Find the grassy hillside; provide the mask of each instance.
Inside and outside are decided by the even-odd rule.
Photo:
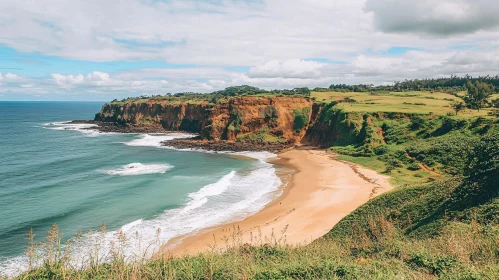
[[[327,102],[336,101],[343,101],[339,107],[348,112],[390,112],[403,113],[440,115],[455,114],[450,105],[454,101],[463,101],[461,97],[465,95],[465,92],[459,92],[454,95],[442,92],[420,91],[390,92],[381,91],[371,92],[343,92],[327,91],[325,92],[312,92],[310,97],[314,97],[319,101]],[[458,114],[462,117],[470,118],[468,117],[482,116],[486,117],[491,109],[487,109],[479,111],[468,109]],[[499,94],[495,94],[489,99],[493,100],[499,97]]]
[[[109,257],[111,261],[103,265],[91,255],[87,257],[85,269],[79,269],[63,254],[52,254],[41,267],[23,275],[18,279],[336,279],[499,279],[499,119],[487,115],[489,109],[461,112],[456,117],[449,105],[461,94],[453,95],[442,92],[403,92],[377,91],[373,94],[366,92],[336,92],[326,90],[310,93],[316,100],[324,103],[313,127],[317,131],[308,135],[310,140],[321,140],[331,152],[339,154],[338,159],[357,163],[391,176],[396,189],[373,199],[343,219],[324,237],[307,246],[295,248],[286,245],[284,241],[285,232],[261,242],[259,246],[243,245],[237,229],[222,246],[192,257],[125,260],[118,245]],[[52,233],[42,246],[58,253],[58,233]],[[331,141],[322,141],[329,137]],[[257,94],[274,94],[265,92]]]
[[[402,165],[389,172],[407,169],[412,163],[399,158],[406,154],[397,151],[405,150],[421,164],[433,164],[441,181],[407,182],[393,191],[373,199],[346,217],[325,236],[305,247],[293,248],[286,245],[283,240],[284,233],[261,242],[259,246],[243,245],[237,229],[224,244],[210,252],[180,258],[140,259],[127,265],[118,245],[110,256],[112,262],[102,265],[90,254],[87,269],[79,270],[63,255],[52,254],[42,267],[23,275],[18,279],[260,279],[499,279],[499,136],[495,123],[485,119],[476,119],[451,127],[445,118],[402,119],[397,121],[389,119],[376,120],[384,129],[384,144],[374,147],[370,156],[364,145],[370,142],[353,143],[349,149],[362,151],[363,156],[348,156],[370,164],[376,161],[386,164],[385,156],[399,160]],[[58,233],[52,233],[44,244],[54,252],[58,252]],[[379,147],[386,147],[384,154],[379,155]]]
[[[349,112],[342,107],[342,103],[333,102],[327,105],[317,120],[324,130],[319,132],[334,140],[330,150],[340,155],[337,159],[357,163],[380,172],[391,175],[393,184],[398,185],[421,183],[435,181],[462,174],[466,153],[470,146],[487,134],[499,134],[499,122],[498,118],[482,117],[462,118],[458,116],[446,116],[385,112]]]

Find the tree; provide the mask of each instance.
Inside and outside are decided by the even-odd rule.
[[[491,85],[483,82],[477,81],[473,82],[469,81],[467,83],[468,96],[465,99],[469,107],[478,109],[478,112],[484,106],[488,98],[492,95],[493,91]]]
[[[470,149],[464,174],[465,176],[466,185],[473,188],[473,193],[484,198],[493,198],[497,196],[499,191],[499,135],[493,134],[483,136],[475,146]]]
[[[494,108],[498,108],[499,110],[499,98],[496,99],[492,101],[492,105]]]
[[[458,111],[459,112],[463,110],[464,110],[465,106],[466,105],[462,102],[461,102],[456,101],[452,103],[451,106],[456,113],[456,115],[458,115]]]

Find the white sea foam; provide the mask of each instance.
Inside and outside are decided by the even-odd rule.
[[[42,126],[49,129],[56,130],[69,130],[78,131],[88,136],[96,136],[100,134],[99,130],[94,129],[90,129],[99,126],[95,124],[76,124],[69,122],[71,121],[66,121],[64,122],[60,122],[44,123]]]
[[[273,158],[275,158],[277,155],[273,153],[266,151],[256,152],[244,151],[242,152],[230,152],[229,154],[235,155],[244,156],[256,159],[263,160],[261,161],[267,160]]]
[[[162,146],[161,142],[180,138],[190,138],[195,136],[194,134],[182,133],[169,133],[167,134],[144,134],[140,135],[140,138],[132,140],[128,142],[124,143],[125,144],[129,146],[161,147]]]
[[[177,236],[195,232],[202,229],[234,220],[240,220],[260,210],[277,196],[280,195],[279,188],[281,181],[275,174],[275,170],[273,166],[262,161],[251,171],[244,173],[233,171],[223,176],[216,182],[205,186],[198,191],[190,194],[187,203],[181,208],[168,210],[153,220],[145,220],[129,224],[121,229],[128,236],[133,235],[137,232],[142,244],[153,244],[157,238],[163,243]],[[158,236],[157,232],[158,228],[162,229]]]
[[[108,174],[111,175],[128,176],[139,175],[159,173],[164,173],[170,169],[174,166],[167,164],[150,164],[132,163],[129,164],[125,165],[118,169],[108,170],[104,171]]]
[[[231,171],[230,173],[224,176],[218,181],[216,183],[210,184],[205,186],[197,192],[188,195],[192,200],[185,206],[182,213],[184,213],[200,207],[208,201],[208,197],[219,195],[226,191],[231,185],[231,180],[235,177],[236,173],[235,171]]]
[[[223,154],[232,155],[243,156],[264,161],[273,158],[275,158],[277,155],[273,153],[266,151],[259,151],[261,152],[253,151],[242,151],[238,152],[230,151],[216,151],[197,148],[187,148],[181,149],[170,146],[166,146],[158,145],[164,148],[180,151],[193,152],[197,152],[213,154]]]
[[[143,222],[143,219],[139,219],[137,220],[122,226],[120,230],[124,232],[126,232],[130,231],[130,229],[139,225]]]
[[[233,170],[218,179],[215,183],[207,184],[196,192],[189,194],[184,206],[175,209],[167,210],[162,214],[151,220],[139,219],[123,225],[120,229],[106,233],[103,237],[99,237],[102,242],[102,260],[105,261],[112,246],[111,242],[117,243],[120,232],[126,235],[128,241],[124,251],[128,259],[133,261],[134,256],[150,256],[163,244],[175,237],[194,233],[202,229],[233,221],[239,221],[259,211],[281,193],[280,189],[281,181],[275,173],[275,168],[264,160],[274,157],[276,155],[268,152],[225,152],[229,154],[250,157],[258,160],[251,170],[245,172]],[[107,170],[108,174],[117,175],[135,175],[165,172],[173,166],[161,164],[147,164],[133,163],[114,170]],[[161,147],[161,141],[192,136],[191,134],[174,133],[166,135],[146,134],[125,144],[132,146],[150,146]],[[28,260],[25,256],[8,259],[0,262],[0,271],[9,276],[14,276],[26,269]],[[97,234],[89,235],[81,248],[74,257],[76,263],[88,257],[91,246],[95,242]],[[197,150],[183,150],[192,151],[214,153],[209,151]]]
[[[257,212],[281,193],[278,189],[282,181],[276,176],[274,166],[260,159],[251,170],[244,172],[234,170],[223,176],[214,183],[207,184],[198,191],[189,194],[185,206],[175,209],[167,210],[162,214],[151,220],[140,219],[124,225],[119,230],[108,232],[99,238],[102,242],[102,256],[104,261],[111,247],[111,242],[117,243],[119,231],[125,234],[128,241],[124,251],[125,255],[131,260],[136,256],[151,256],[155,250],[159,249],[160,245],[175,237],[196,232],[202,229],[218,225],[232,221],[241,220],[248,216]],[[10,260],[0,262],[0,269],[7,275],[14,276],[27,267],[27,260],[24,256],[8,259]],[[91,244],[95,243],[98,232],[88,236],[83,246],[79,249],[74,257],[75,263],[88,257]]]

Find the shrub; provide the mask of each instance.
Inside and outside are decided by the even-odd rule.
[[[377,155],[381,155],[386,154],[388,150],[388,146],[386,145],[382,145],[380,146],[379,146],[375,148],[374,149],[374,153]]]
[[[426,269],[434,274],[439,274],[451,268],[456,266],[457,264],[456,258],[452,256],[433,256],[429,254],[425,253],[417,253],[412,255],[405,261],[409,264],[415,267],[418,267]]]
[[[244,115],[241,111],[236,108],[233,108],[230,112],[229,120],[229,124],[227,128],[228,130],[237,132],[240,131],[241,126],[243,122],[244,116]]]
[[[410,163],[407,168],[408,170],[417,171],[415,170],[420,170],[421,168],[418,163],[414,161],[415,162]]]
[[[397,159],[393,158],[388,158],[386,162],[386,168],[385,173],[391,173],[394,169],[402,167],[403,165],[401,161]]]
[[[425,118],[421,116],[417,115],[418,116],[414,116],[411,120],[411,124],[410,126],[412,130],[417,130],[423,128],[425,124]]]
[[[294,123],[293,128],[295,132],[299,132],[302,129],[308,124],[309,120],[310,108],[306,107],[308,108],[298,109],[294,109]]]
[[[494,197],[498,195],[499,189],[499,135],[494,134],[490,134],[479,140],[474,147],[470,150],[465,168],[464,175],[466,179],[466,185],[474,189],[473,194],[482,197]]]
[[[278,110],[273,106],[272,105],[268,105],[268,106],[261,108],[259,112],[259,116],[262,118],[266,119],[275,120],[278,118],[279,114]]]

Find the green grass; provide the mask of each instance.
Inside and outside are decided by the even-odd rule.
[[[336,158],[339,160],[355,163],[367,168],[377,171],[379,173],[385,173],[390,176],[390,183],[394,186],[410,185],[422,183],[430,181],[438,180],[442,178],[442,174],[433,173],[423,170],[412,171],[407,169],[406,167],[397,168],[393,170],[389,173],[386,173],[386,163],[380,160],[375,157],[357,157],[345,155],[340,155]]]
[[[304,247],[293,247],[275,241],[254,246],[242,245],[238,243],[239,233],[233,233],[233,242],[228,243],[220,250],[214,250],[196,255],[173,258],[166,257],[150,260],[141,259],[127,264],[118,253],[109,264],[91,265],[85,269],[77,269],[71,266],[67,259],[54,259],[51,263],[22,275],[17,279],[437,279],[497,279],[499,275],[498,250],[499,242],[499,229],[495,226],[482,226],[473,220],[469,223],[450,221],[441,226],[439,235],[415,238],[406,233],[406,228],[421,219],[427,211],[412,201],[417,198],[429,203],[437,197],[430,194],[434,190],[425,192],[424,186],[391,193],[374,200],[345,219],[326,236]],[[391,213],[398,208],[404,213],[413,213],[412,220],[407,216],[386,218],[382,211]]]
[[[339,159],[356,163],[377,171],[391,176],[392,182],[395,186],[439,180],[449,176],[462,174],[464,161],[468,148],[484,135],[488,133],[499,134],[499,120],[491,118],[464,118],[452,116],[407,115],[389,115],[377,113],[358,113],[346,112],[335,105],[330,110],[326,111],[328,115],[321,115],[319,121],[328,125],[337,138],[330,148],[333,152],[340,154]]]
[[[337,107],[348,112],[368,112],[372,113],[381,112],[404,113],[415,114],[423,114],[446,115],[455,113],[449,105],[454,101],[462,101],[462,99],[451,94],[439,92],[414,91],[408,92],[376,92],[372,94],[364,92],[312,92],[310,97],[314,97],[319,101],[327,102],[334,101],[342,101],[347,97],[357,101],[354,103],[342,103]],[[468,109],[459,113],[462,117],[472,117],[481,116],[486,117],[490,109],[484,109],[479,111]],[[423,105],[415,105],[417,104],[425,104]]]

